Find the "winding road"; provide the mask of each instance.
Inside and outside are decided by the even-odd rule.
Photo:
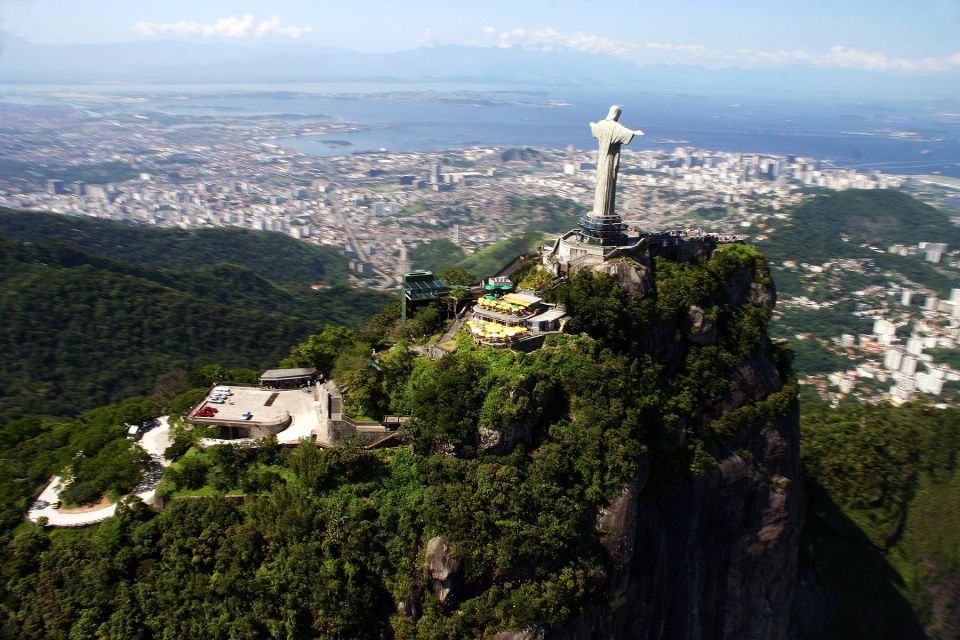
[[[59,527],[80,527],[99,523],[113,516],[116,510],[116,503],[98,509],[88,510],[64,511],[53,506],[60,500],[59,493],[62,478],[55,475],[32,505],[27,514],[27,519],[35,524],[40,517],[46,517],[48,526]],[[157,419],[158,425],[145,433],[138,443],[152,458],[142,482],[131,492],[149,505],[155,497],[156,488],[162,477],[162,469],[171,463],[163,457],[163,453],[170,444],[168,416],[163,416]]]

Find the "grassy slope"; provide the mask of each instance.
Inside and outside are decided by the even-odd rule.
[[[411,251],[410,258],[415,269],[424,269],[439,273],[445,268],[452,266],[464,259],[465,255],[461,248],[448,240],[440,239],[417,247]]]
[[[467,257],[456,265],[470,270],[482,278],[490,277],[519,255],[533,252],[546,236],[538,232],[527,231],[523,234],[499,241]]]
[[[955,246],[960,244],[960,229],[951,223],[944,213],[901,192],[885,190],[850,190],[824,194],[805,201],[793,211],[793,225],[777,232],[763,246],[773,259],[789,253],[797,253],[793,257],[829,258],[844,254],[863,253],[856,244],[866,242],[884,249],[892,243],[913,244],[921,241],[944,242]],[[854,242],[844,243],[839,234],[848,234]]]
[[[531,253],[544,241],[576,227],[578,211],[584,209],[583,205],[571,200],[554,196],[528,198],[511,198],[510,218],[529,221],[524,232],[497,242],[466,257],[462,257],[462,250],[446,241],[438,241],[414,250],[413,259],[415,265],[438,272],[446,267],[455,266],[469,269],[482,278],[491,276],[519,255]]]

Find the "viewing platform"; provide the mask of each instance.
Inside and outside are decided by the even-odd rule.
[[[476,342],[488,346],[515,346],[523,341],[535,338],[540,343],[545,335],[559,331],[567,316],[565,309],[561,306],[546,303],[539,297],[530,293],[512,292],[500,296],[489,294],[479,299],[472,309],[471,316],[466,325]]]

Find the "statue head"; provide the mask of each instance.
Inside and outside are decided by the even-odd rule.
[[[622,110],[619,105],[611,105],[610,109],[606,118],[608,120],[612,120],[617,121],[621,114]]]

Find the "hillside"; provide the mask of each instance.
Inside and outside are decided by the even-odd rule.
[[[13,210],[0,207],[0,237],[35,242],[61,241],[93,255],[175,271],[187,271],[220,263],[235,264],[279,284],[333,282],[346,280],[347,263],[336,249],[308,244],[279,233],[256,231],[230,227],[188,230],[158,228],[83,217],[39,212]]]
[[[454,266],[464,268],[476,274],[481,278],[485,278],[494,274],[519,255],[535,252],[538,245],[545,240],[546,236],[540,232],[529,231],[494,243],[456,262]]]
[[[823,404],[805,405],[802,415],[802,450],[810,496],[801,567],[801,585],[795,607],[799,637],[812,639],[934,638],[938,640],[956,638],[960,632],[960,554],[956,532],[960,522],[960,410],[942,410],[916,405],[831,408]]]
[[[481,278],[490,277],[519,255],[535,252],[539,244],[576,227],[578,213],[584,206],[570,199],[553,196],[528,198],[510,197],[508,218],[511,222],[524,224],[524,231],[507,237],[466,256],[460,248],[445,240],[436,241],[420,246],[411,253],[411,259],[417,268],[426,268],[438,273],[449,267],[465,268]]]
[[[0,401],[0,415],[5,420],[27,413],[72,415],[84,409],[149,391],[158,375],[176,369],[190,370],[207,363],[256,368],[275,366],[289,345],[320,329],[326,321],[358,326],[381,307],[387,298],[374,293],[335,288],[319,292],[280,289],[254,273],[226,265],[190,272],[163,271],[140,264],[131,264],[90,255],[66,245],[1,240],[0,245],[0,314],[5,320],[0,339],[0,372],[6,382]]]
[[[308,442],[291,451],[272,446],[183,449],[165,489],[210,498],[172,501],[159,515],[134,504],[95,530],[54,534],[31,528],[5,546],[0,566],[3,631],[15,637],[127,636],[129,629],[174,637],[505,638],[657,638],[666,626],[675,637],[782,638],[786,635],[803,504],[795,391],[787,356],[765,337],[773,293],[763,257],[747,246],[729,246],[703,262],[677,263],[642,256],[581,274],[553,291],[571,312],[570,330],[530,354],[479,346],[463,334],[456,351],[436,361],[416,356],[403,342],[382,350],[379,368],[369,367],[370,342],[363,334],[333,329],[291,350],[296,359],[330,368],[348,386],[344,403],[364,414],[412,414],[399,433],[404,445],[379,452],[344,446],[323,451]],[[58,428],[34,425],[38,441],[49,440]],[[217,497],[230,491],[247,495],[243,503]],[[33,438],[16,443],[16,452],[36,448]],[[701,615],[687,615],[694,602]]]
[[[790,220],[759,245],[771,259],[771,264],[779,265],[785,260],[795,260],[815,264],[846,258],[871,260],[880,271],[892,271],[943,293],[956,285],[957,271],[922,261],[922,257],[903,256],[887,253],[888,246],[895,244],[915,246],[920,242],[941,242],[955,248],[960,247],[960,227],[952,223],[945,213],[904,193],[888,190],[848,190],[817,195],[794,208],[790,213]],[[800,286],[795,273],[778,267],[775,274],[779,288],[792,295],[798,295]],[[869,284],[886,282],[883,273],[852,275],[848,292]]]
[[[865,254],[859,243],[872,244],[885,250],[890,244],[915,244],[922,241],[946,243],[955,246],[960,245],[960,228],[950,222],[946,214],[904,193],[891,190],[848,190],[822,194],[805,201],[792,212],[792,224],[775,234],[763,246],[773,260],[790,253],[795,257],[805,256],[812,261],[840,256]],[[844,242],[841,235],[849,236],[850,242]]]
[[[927,262],[917,248],[918,242],[940,242],[948,244],[952,250],[960,248],[960,228],[944,213],[901,192],[882,190],[851,190],[817,195],[788,210],[784,221],[770,220],[769,237],[758,244],[769,256],[780,302],[776,312],[775,335],[790,339],[797,354],[795,365],[799,374],[818,375],[850,368],[848,354],[838,352],[831,344],[843,334],[857,335],[871,332],[872,318],[865,316],[865,309],[892,316],[917,312],[899,304],[899,286],[921,292],[927,290],[944,298],[960,281],[960,270],[949,265],[953,257],[946,257],[938,264]],[[899,255],[887,252],[894,243],[905,246],[916,255]]]

